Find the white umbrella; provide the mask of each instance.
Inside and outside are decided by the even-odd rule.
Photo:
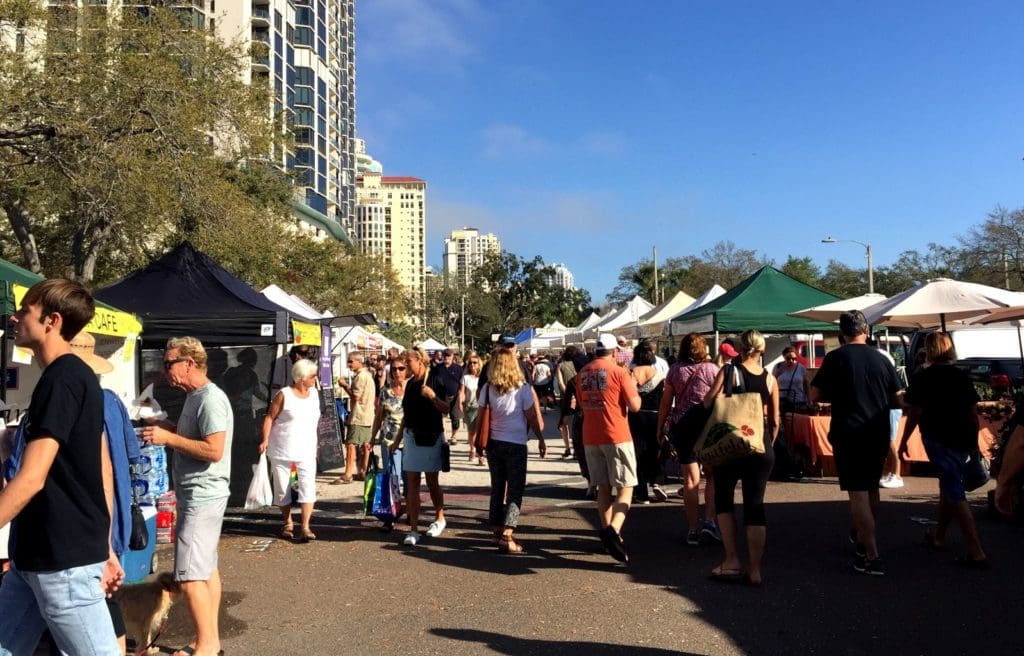
[[[943,278],[936,278],[863,309],[865,317],[870,325],[913,328],[927,328],[939,326],[945,331],[947,321],[968,319],[988,313],[997,308],[1024,305],[1024,294],[1005,290],[975,283],[964,282]]]
[[[788,314],[792,316],[825,322],[837,322],[841,314],[855,310],[863,310],[886,299],[885,295],[874,293],[864,294],[864,295],[812,307]]]

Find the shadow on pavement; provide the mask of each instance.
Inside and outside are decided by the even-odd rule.
[[[620,656],[624,654],[639,656],[687,656],[686,652],[630,645],[575,641],[556,641],[524,638],[470,629],[454,629],[434,628],[429,633],[448,639],[476,643],[497,653],[519,656],[534,655],[548,656],[553,653],[571,653],[589,656]]]

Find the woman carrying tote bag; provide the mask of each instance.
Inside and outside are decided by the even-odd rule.
[[[779,402],[778,385],[771,373],[763,368],[760,361],[765,348],[764,336],[754,330],[749,330],[740,335],[742,360],[738,364],[723,366],[704,400],[705,407],[711,407],[716,397],[725,390],[727,376],[738,378],[738,386],[734,382],[732,388],[740,387],[743,393],[757,393],[761,397],[764,419],[764,453],[757,453],[728,461],[715,467],[715,494],[718,525],[721,533],[724,555],[722,562],[712,570],[711,576],[714,580],[744,582],[757,587],[762,583],[761,563],[766,542],[766,520],[764,504],[764,493],[774,461],[773,444],[779,430]],[[733,499],[736,483],[742,481],[742,495],[749,553],[748,568],[745,574],[738,555]]]

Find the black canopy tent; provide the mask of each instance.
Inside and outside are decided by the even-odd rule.
[[[184,242],[158,260],[114,283],[96,291],[96,297],[115,306],[127,308],[143,318],[145,328],[142,339],[144,348],[163,344],[170,337],[189,335],[199,338],[204,344],[223,345],[285,344],[291,342],[289,317],[314,324],[317,320],[299,316],[274,303],[234,276],[188,242]]]
[[[231,399],[234,418],[234,433],[232,451],[231,504],[242,503],[257,458],[260,426],[270,399],[270,390],[280,346],[292,342],[291,318],[311,324],[321,321],[299,316],[274,303],[234,276],[190,243],[185,242],[151,264],[94,293],[96,298],[133,312],[143,318],[144,329],[141,338],[142,387],[153,383],[155,398],[176,422],[184,401],[184,394],[169,386],[163,373],[163,350],[170,337],[194,336],[207,348],[209,376]]]

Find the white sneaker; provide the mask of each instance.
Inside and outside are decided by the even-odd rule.
[[[901,477],[896,476],[892,474],[886,474],[880,481],[880,486],[887,489],[896,489],[904,487],[904,483]]]
[[[409,546],[413,546],[417,545],[420,540],[420,534],[415,531],[408,531],[403,541],[403,545]]]
[[[446,521],[440,520],[431,523],[426,533],[427,536],[433,538],[440,536],[446,527]]]

